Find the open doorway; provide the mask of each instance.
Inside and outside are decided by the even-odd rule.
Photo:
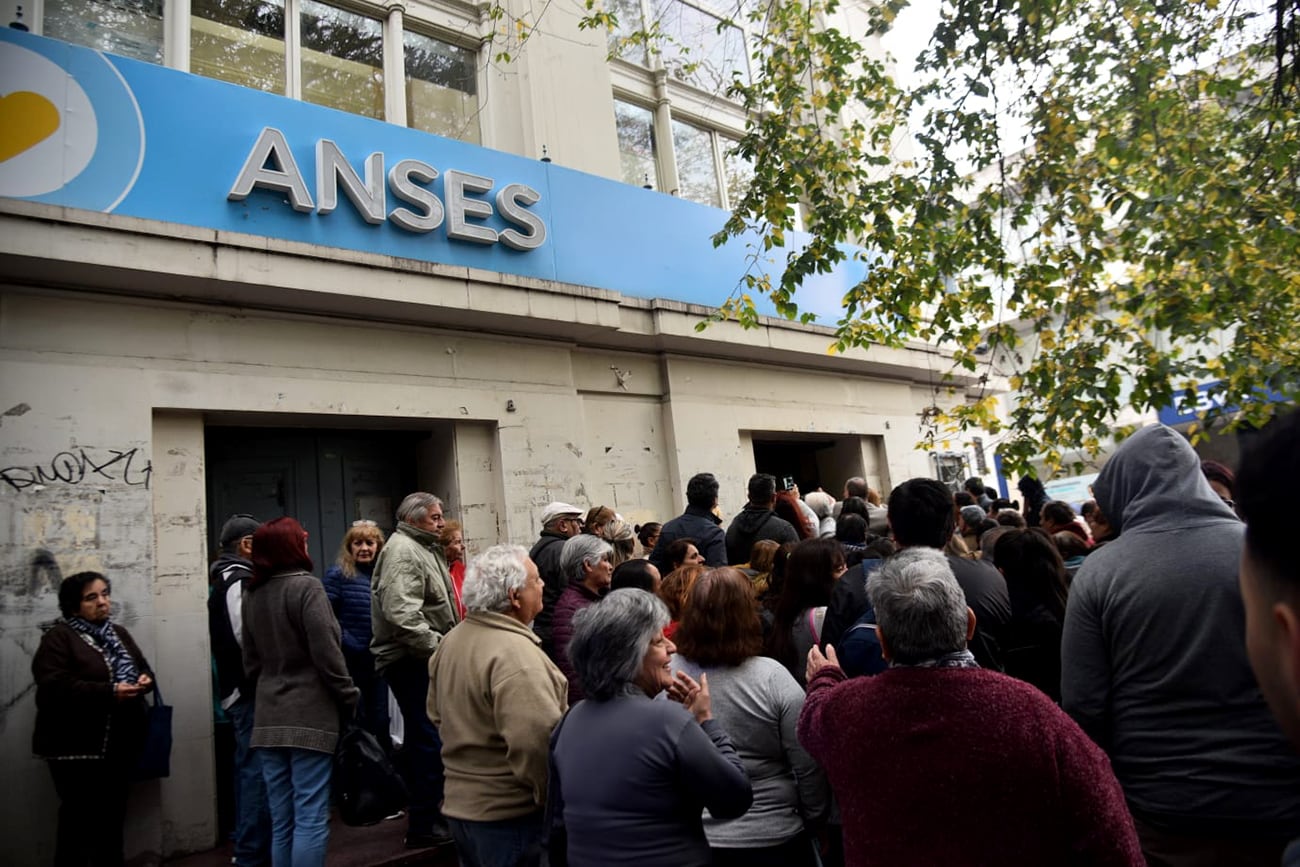
[[[750,434],[756,471],[773,475],[780,483],[787,478],[797,484],[802,495],[820,488],[838,499],[841,495],[846,480],[857,475],[866,478],[869,484],[878,488],[883,484],[878,438],[850,435],[755,431]]]

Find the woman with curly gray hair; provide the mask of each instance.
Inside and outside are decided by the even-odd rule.
[[[642,589],[620,589],[576,615],[569,653],[588,696],[563,719],[551,739],[551,783],[547,804],[553,827],[563,826],[569,865],[583,867],[618,863],[708,867],[712,859],[702,823],[703,810],[720,819],[736,818],[748,811],[753,797],[749,777],[729,738],[712,715],[706,675],[697,682],[682,672],[674,678],[670,666],[674,645],[662,634],[669,615],[663,602]],[[651,700],[665,690],[671,701]]]

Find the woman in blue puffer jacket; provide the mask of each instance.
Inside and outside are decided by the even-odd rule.
[[[374,658],[369,649],[371,638],[371,579],[374,565],[384,542],[384,534],[373,520],[354,521],[343,539],[336,564],[326,571],[323,582],[326,593],[340,626],[343,652],[349,673],[361,694],[358,706],[358,723],[374,735],[385,750],[390,750],[388,702],[388,688],[384,679],[375,672]]]

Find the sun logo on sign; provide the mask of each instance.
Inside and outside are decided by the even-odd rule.
[[[144,127],[134,95],[110,59],[96,51],[11,31],[0,30],[0,195],[104,212],[112,211],[126,197],[139,174],[144,154]]]

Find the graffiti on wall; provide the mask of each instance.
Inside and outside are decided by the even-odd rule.
[[[17,465],[0,469],[0,480],[15,491],[57,484],[75,486],[86,484],[93,486],[112,483],[149,488],[153,464],[138,446],[128,449],[79,447],[62,451],[47,460],[30,465]]]

